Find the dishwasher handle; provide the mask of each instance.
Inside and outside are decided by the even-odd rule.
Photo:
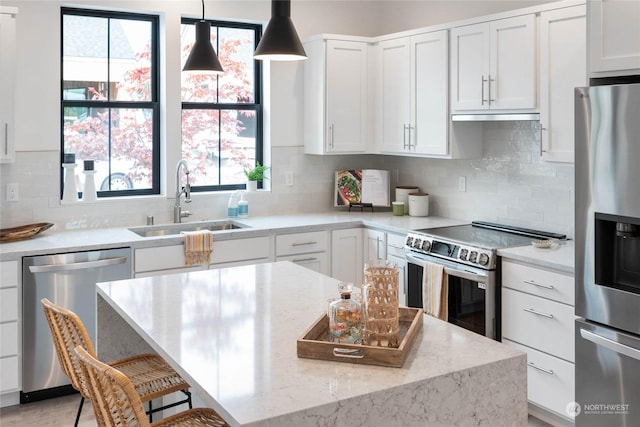
[[[124,263],[127,261],[127,257],[117,257],[113,258],[109,258],[93,261],[80,262],[67,264],[53,264],[37,266],[30,266],[29,269],[31,273],[46,273],[61,272],[79,270],[94,268],[105,267]]]

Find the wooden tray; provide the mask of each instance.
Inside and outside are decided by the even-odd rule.
[[[37,223],[17,227],[2,229],[0,231],[0,242],[10,242],[28,239],[48,229],[55,224],[49,223]]]
[[[354,344],[333,343],[329,341],[329,319],[325,312],[297,341],[297,357],[362,364],[366,364],[391,367],[402,367],[417,335],[422,330],[424,311],[418,308],[410,308],[400,307],[399,311],[400,323],[400,344],[398,348],[391,348]]]

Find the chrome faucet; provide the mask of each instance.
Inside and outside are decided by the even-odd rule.
[[[187,162],[182,158],[178,163],[176,169],[176,199],[174,207],[174,223],[181,223],[182,218],[185,218],[191,215],[191,212],[187,211],[183,211],[181,206],[180,201],[182,193],[186,194],[185,195],[185,203],[191,203],[189,177],[190,171],[189,171]],[[186,184],[182,189],[180,186],[180,170],[182,166],[185,170],[186,180]]]

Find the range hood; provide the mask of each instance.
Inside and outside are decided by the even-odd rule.
[[[494,114],[486,113],[476,114],[471,113],[471,114],[451,114],[451,120],[455,122],[461,122],[459,121],[470,122],[499,121],[540,121],[540,113],[498,113]]]

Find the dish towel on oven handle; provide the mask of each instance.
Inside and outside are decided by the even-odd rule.
[[[209,230],[199,230],[201,231],[187,232],[182,232],[185,236],[185,265],[190,265],[209,264],[211,253],[213,249],[213,233]]]
[[[439,264],[429,262],[425,262],[423,269],[423,278],[422,282],[423,298],[423,306],[425,313],[448,322],[448,281],[444,270],[444,266]]]

